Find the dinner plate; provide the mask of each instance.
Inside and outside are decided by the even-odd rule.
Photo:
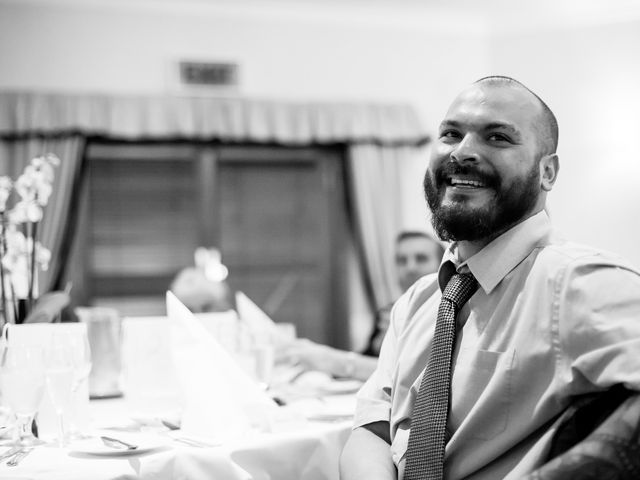
[[[102,456],[121,456],[142,454],[159,448],[168,444],[166,439],[156,435],[140,433],[122,432],[103,432],[89,438],[79,440],[72,442],[69,446],[69,450],[74,453],[78,453]],[[110,447],[104,444],[100,437],[102,434],[128,443],[137,445],[137,449],[122,449]]]

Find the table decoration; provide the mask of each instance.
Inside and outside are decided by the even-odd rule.
[[[40,269],[47,270],[51,254],[49,250],[38,241],[39,227],[44,215],[44,211],[53,190],[54,170],[60,163],[59,157],[50,153],[32,159],[18,178],[14,181],[8,176],[0,176],[0,301],[1,323],[22,323],[26,321],[36,302],[38,295],[37,277]],[[56,305],[60,305],[61,298],[56,298]],[[63,301],[60,309],[65,306]]]
[[[34,436],[32,428],[33,420],[43,398],[45,386],[45,361],[42,347],[37,345],[9,344],[4,346],[0,360],[0,386],[2,393],[3,403],[10,408],[17,420],[16,427],[13,432],[12,444],[18,446],[29,446],[43,443]]]

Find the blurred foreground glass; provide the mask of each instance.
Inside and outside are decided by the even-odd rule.
[[[67,416],[69,423],[69,437],[74,438],[82,437],[85,434],[88,423],[89,376],[92,369],[92,354],[89,342],[87,328],[80,334],[72,334],[67,337],[71,347],[74,375],[72,389],[72,403],[71,408],[72,414]]]
[[[121,382],[122,365],[121,354],[122,335],[121,318],[117,310],[105,307],[78,307],[74,310],[81,322],[87,324],[87,333],[90,351],[91,362],[86,370],[90,370],[89,379],[89,392],[91,398],[102,398],[117,397],[122,395]]]
[[[66,443],[65,415],[71,405],[74,383],[75,371],[73,359],[73,350],[72,345],[68,340],[68,335],[64,335],[54,334],[51,345],[46,349],[46,365],[45,369],[47,390],[56,414],[57,420],[57,442],[59,447],[63,447]]]
[[[45,384],[45,368],[43,347],[34,345],[12,344],[4,346],[0,360],[0,381],[3,403],[12,410],[17,419],[17,424],[12,441],[13,445],[26,446],[31,446],[43,443],[33,435],[32,428],[34,415],[38,410],[44,394]]]

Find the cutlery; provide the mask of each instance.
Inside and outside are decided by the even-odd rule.
[[[34,449],[30,448],[24,448],[15,453],[15,454],[11,459],[7,461],[6,465],[9,466],[16,466]]]
[[[160,419],[161,423],[170,430],[176,430],[180,429],[180,426],[174,423],[164,419]]]
[[[100,438],[107,447],[123,450],[125,449],[128,450],[133,450],[138,448],[138,445],[132,444],[112,437],[104,436],[100,436]]]
[[[201,448],[208,448],[215,447],[220,445],[220,443],[207,442],[198,440],[183,436],[170,436],[174,441],[179,442],[185,444],[189,446]]]
[[[21,450],[21,447],[17,446],[14,446],[2,454],[0,456],[0,461],[2,461],[8,458],[13,456]]]

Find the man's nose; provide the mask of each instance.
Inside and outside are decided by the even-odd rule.
[[[407,269],[408,271],[413,273],[414,272],[418,269],[419,263],[419,262],[414,259],[409,259],[407,262]]]
[[[479,150],[477,141],[472,134],[466,134],[450,153],[450,159],[459,163],[461,163],[469,161],[474,162],[479,159]]]

